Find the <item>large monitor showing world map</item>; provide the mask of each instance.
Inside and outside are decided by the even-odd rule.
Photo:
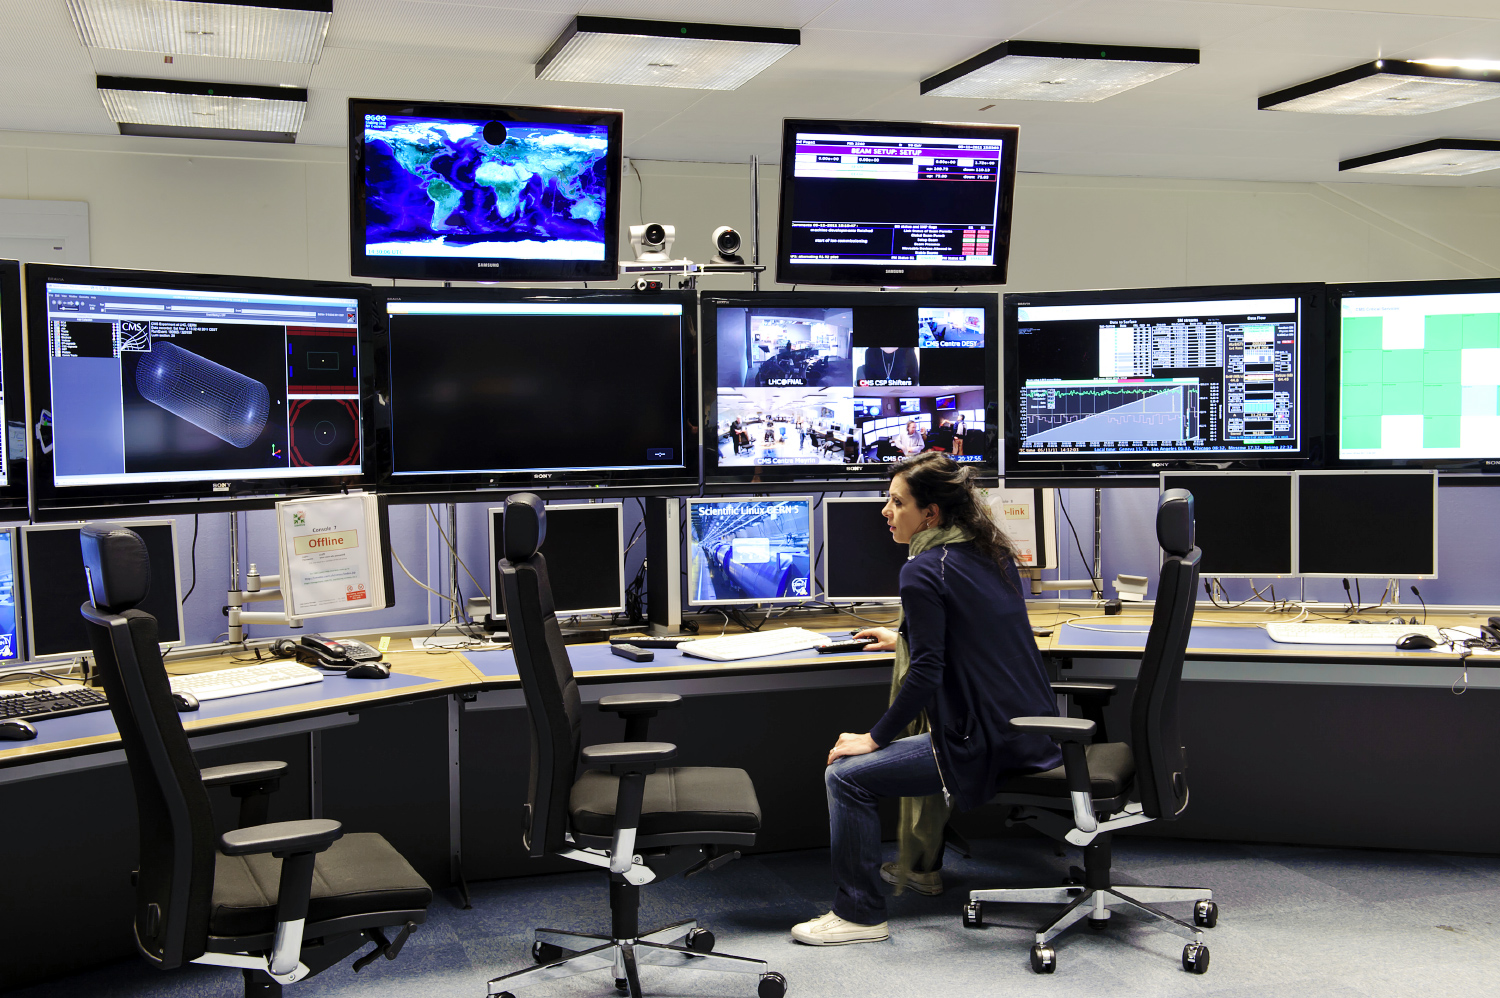
[[[617,275],[622,114],[614,111],[350,99],[351,274],[360,276],[432,280],[535,281],[613,280]]]

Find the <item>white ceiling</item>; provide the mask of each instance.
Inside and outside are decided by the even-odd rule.
[[[1007,122],[1021,125],[1020,169],[1053,174],[1288,181],[1360,180],[1451,186],[1500,185],[1500,171],[1463,178],[1365,178],[1337,173],[1338,160],[1437,137],[1500,138],[1500,99],[1418,117],[1358,117],[1257,111],[1257,96],[1378,58],[1500,58],[1500,0],[1236,0],[443,0],[337,0],[322,62],[311,67],[178,56],[170,66],[158,55],[84,49],[60,0],[2,0],[6,30],[0,36],[0,130],[114,134],[92,84],[95,73],[302,86],[311,90],[301,144],[343,146],[346,98],[355,96],[624,108],[627,155],[643,159],[724,162],[779,159],[780,120],[786,116]],[[795,27],[802,29],[802,46],[736,92],[716,92],[544,82],[534,79],[533,64],[576,13]],[[1009,37],[1030,40],[1197,47],[1201,65],[1098,103],[998,102],[918,96],[919,81]]]

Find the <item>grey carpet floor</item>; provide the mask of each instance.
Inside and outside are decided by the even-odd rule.
[[[1221,908],[1219,925],[1207,933],[1212,965],[1202,977],[1181,970],[1182,937],[1118,915],[1104,933],[1078,927],[1057,941],[1058,969],[1051,977],[1032,974],[1026,960],[1033,933],[1056,907],[987,905],[983,929],[964,930],[959,913],[969,888],[1056,884],[1075,857],[1058,858],[1044,839],[979,842],[974,859],[949,858],[945,895],[931,898],[908,893],[892,899],[889,942],[829,948],[804,947],[790,940],[788,927],[826,911],[831,891],[826,850],[753,856],[691,880],[675,879],[643,890],[642,928],[696,916],[716,933],[719,951],[763,959],[789,979],[788,998],[903,996],[1213,996],[1217,998],[1471,996],[1497,993],[1500,979],[1500,858],[1119,838],[1115,850],[1116,883],[1210,886]],[[606,885],[597,873],[579,873],[474,884],[472,910],[458,910],[447,891],[396,962],[379,961],[356,976],[346,963],[287,990],[288,998],[483,998],[489,978],[526,966],[531,927],[541,925],[597,932],[608,929]],[[237,972],[196,966],[165,974],[134,960],[12,993],[18,998],[232,998],[241,993]],[[652,996],[755,996],[755,978],[644,967],[642,984]],[[528,988],[521,998],[611,998],[616,994],[605,972]]]

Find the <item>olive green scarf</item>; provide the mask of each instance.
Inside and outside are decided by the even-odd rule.
[[[913,871],[929,872],[936,863],[942,847],[944,830],[952,810],[939,793],[931,796],[901,799],[898,832],[899,855],[895,893],[900,895]],[[909,543],[909,557],[914,557],[931,548],[946,544],[972,541],[972,535],[960,527],[950,526],[925,529],[914,534]],[[910,651],[903,635],[897,642],[890,694],[891,703],[896,699],[910,666]],[[903,736],[914,736],[932,730],[926,709],[904,729]]]

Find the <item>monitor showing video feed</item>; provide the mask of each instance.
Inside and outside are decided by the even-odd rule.
[[[1096,292],[1070,292],[1005,295],[1007,469],[1106,469],[1148,463],[1155,467],[1206,462],[1293,463],[1313,457],[1320,443],[1322,416],[1322,291],[1320,285],[1261,285]]]
[[[776,279],[778,283],[880,286],[997,285],[1006,283],[1018,129],[1007,125],[786,119],[784,123]]]
[[[381,370],[387,380],[389,433],[381,445],[390,471],[382,490],[411,493],[459,493],[476,488],[600,488],[631,485],[697,490],[699,468],[697,430],[690,422],[698,391],[694,296],[688,291],[646,295],[624,291],[398,288],[380,293],[389,351]]]
[[[996,473],[995,417],[998,316],[995,296],[979,294],[716,292],[700,296],[704,333],[705,471],[710,485],[823,481],[884,477],[883,466],[924,450],[940,450],[990,476]],[[939,411],[938,401],[950,399],[953,403]]]
[[[26,510],[28,505],[26,470],[26,422],[24,380],[24,344],[21,287],[21,266],[17,261],[0,260],[0,510]]]
[[[687,500],[688,534],[688,604],[696,606],[775,602],[801,602],[812,598],[812,496],[796,496],[771,499],[714,499],[692,498]]]
[[[623,124],[621,111],[353,99],[349,101],[351,273],[362,276],[409,279],[524,282],[614,280],[617,276]]]
[[[30,265],[27,269],[32,422],[38,443],[31,476],[38,514],[61,519],[70,509],[109,504],[150,506],[152,512],[168,512],[164,504],[208,497],[234,502],[360,483],[366,467],[361,428],[361,286],[234,277],[215,277]]]

